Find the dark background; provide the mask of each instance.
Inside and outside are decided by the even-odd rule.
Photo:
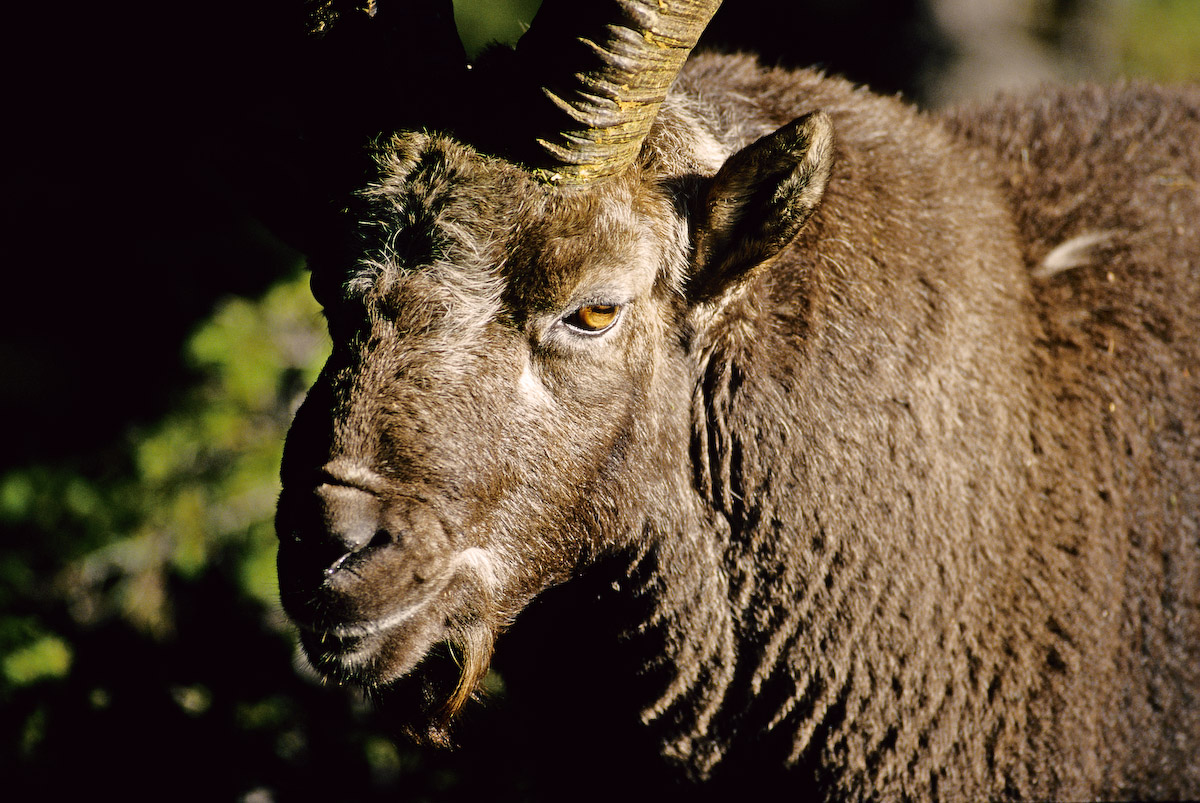
[[[7,428],[0,467],[55,459],[99,446],[120,434],[129,422],[159,415],[184,376],[176,354],[185,335],[226,294],[254,295],[293,268],[296,258],[270,229],[292,200],[295,179],[279,163],[293,144],[295,118],[341,94],[376,85],[363,100],[403,94],[406,76],[371,75],[369,58],[348,53],[341,82],[311,74],[297,1],[92,4],[71,0],[65,3],[21,4],[5,23],[7,169],[3,171],[5,314],[0,320],[0,407]],[[949,47],[918,0],[797,3],[743,0],[718,14],[708,42],[761,53],[766,61],[798,65],[816,63],[887,91],[919,95],[924,75],[944,58]]]
[[[273,595],[271,514],[279,445],[291,410],[321,356],[320,319],[304,288],[302,245],[329,188],[323,179],[342,153],[327,152],[311,122],[360,104],[392,103],[429,85],[445,52],[421,52],[421,37],[405,44],[407,57],[433,65],[414,74],[381,68],[379,54],[348,51],[331,60],[306,38],[298,1],[93,4],[72,0],[5,8],[0,64],[4,79],[0,349],[0,772],[9,800],[114,794],[126,800],[466,800],[482,795],[520,800],[523,772],[476,752],[466,772],[462,756],[416,750],[390,732],[385,719],[350,693],[323,688],[291,668],[292,640]],[[978,20],[952,0],[737,0],[719,13],[704,40],[708,46],[757,52],[767,64],[814,65],[931,107],[988,87],[1000,63],[1024,81],[1040,77],[1110,77],[1123,71],[1169,79],[1200,76],[1200,10],[1187,0],[1063,0],[989,5],[1009,10]],[[516,35],[535,0],[516,0],[460,16],[466,40]]]

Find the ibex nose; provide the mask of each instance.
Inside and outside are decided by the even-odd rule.
[[[342,547],[347,555],[361,550],[372,542],[380,532],[381,502],[376,494],[351,486],[332,484],[321,484],[314,490],[320,503],[325,530],[331,540]]]

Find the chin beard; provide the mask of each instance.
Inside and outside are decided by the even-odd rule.
[[[397,719],[404,733],[418,743],[451,747],[454,720],[470,699],[482,697],[480,685],[489,668],[494,642],[492,628],[477,623],[455,627],[451,625],[446,633],[417,659],[411,658],[411,645],[384,636],[340,643],[343,649],[336,649],[329,639],[309,632],[302,637],[303,651],[310,666],[322,678],[359,687],[370,700],[387,708]]]

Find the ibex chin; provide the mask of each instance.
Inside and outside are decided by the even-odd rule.
[[[1200,796],[1200,89],[1140,87],[1058,89],[935,116],[816,73],[763,69],[746,56],[688,55],[718,0],[547,1],[517,50],[495,54],[474,72],[543,82],[527,113],[449,132],[402,131],[378,147],[378,176],[357,195],[352,256],[314,265],[313,283],[334,337],[333,352],[288,435],[278,516],[281,597],[313,666],[325,676],[407,696],[412,731],[442,741],[497,655],[508,698],[544,729],[548,751],[595,773],[565,800],[595,789],[673,789],[703,797],[788,789],[791,799],[1084,799]],[[645,784],[620,776],[633,766],[655,772]]]

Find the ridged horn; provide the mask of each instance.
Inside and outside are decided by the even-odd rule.
[[[722,0],[546,0],[516,49],[527,75],[540,77],[546,102],[535,137],[545,157],[542,173],[556,183],[585,183],[619,173],[634,162],[669,88]]]

